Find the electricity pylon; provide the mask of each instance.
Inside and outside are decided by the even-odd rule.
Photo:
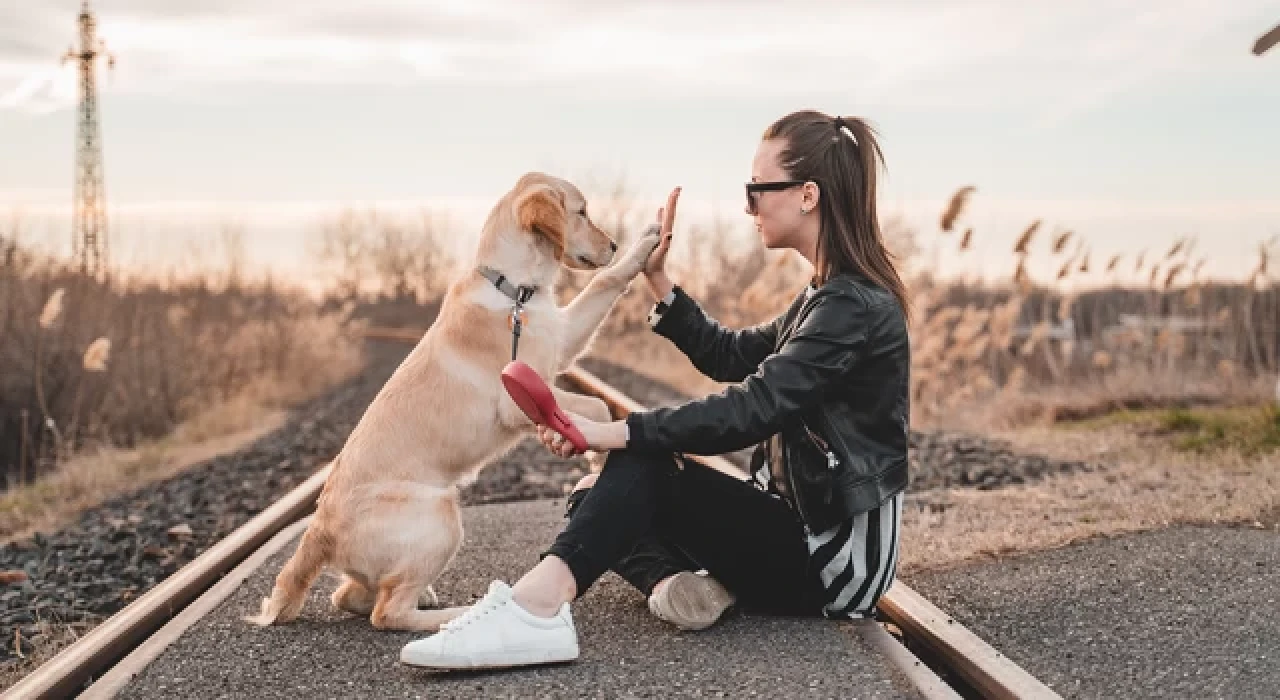
[[[108,70],[114,66],[114,57],[106,51],[104,42],[96,36],[96,19],[90,10],[88,0],[84,0],[78,18],[80,45],[78,49],[74,46],[63,56],[63,63],[75,61],[78,67],[79,88],[72,237],[73,256],[79,263],[82,273],[95,277],[105,272],[107,252],[107,229],[103,175],[103,166],[95,70],[98,57],[106,57]]]

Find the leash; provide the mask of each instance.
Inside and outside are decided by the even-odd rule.
[[[509,323],[512,330],[512,362],[517,358],[518,344],[524,320],[524,306],[537,290],[538,286],[514,285],[501,273],[494,269],[487,266],[478,266],[478,272],[492,283],[499,291],[512,300],[513,305]]]

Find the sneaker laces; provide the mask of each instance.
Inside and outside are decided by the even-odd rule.
[[[450,631],[459,629],[481,618],[506,603],[507,599],[501,599],[494,595],[495,591],[492,586],[490,592],[480,600],[471,606],[460,616],[444,623],[440,627],[440,631]]]

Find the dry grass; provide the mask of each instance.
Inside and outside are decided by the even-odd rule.
[[[190,443],[244,430],[243,417],[261,416],[286,408],[352,375],[361,365],[362,342],[346,308],[328,309],[269,280],[247,281],[234,269],[163,279],[121,276],[106,282],[82,278],[59,262],[30,252],[0,230],[0,372],[0,476],[10,489],[28,485],[47,492],[46,478],[63,479],[59,469],[81,455],[150,445],[182,426],[176,441]],[[57,481],[67,488],[78,489],[72,482]],[[106,473],[104,485],[116,478]]]
[[[1246,454],[1234,448],[1198,452],[1180,449],[1169,436],[1135,434],[1128,425],[1119,423],[1078,429],[1037,427],[999,435],[1023,448],[1066,459],[1088,458],[1111,465],[1105,470],[1054,477],[1039,483],[988,491],[954,489],[916,496],[904,513],[903,573],[952,567],[979,558],[999,558],[1021,552],[1062,546],[1088,538],[1154,529],[1177,524],[1242,524],[1246,526],[1280,528],[1280,451]]]
[[[286,416],[286,411],[273,408],[249,392],[226,403],[215,406],[180,425],[171,435],[130,448],[103,447],[73,456],[56,469],[33,483],[16,486],[0,496],[0,543],[28,536],[34,531],[49,531],[74,520],[81,511],[118,495],[170,477],[194,465],[224,454],[232,453],[282,426]]]
[[[23,639],[31,645],[31,649],[15,659],[11,659],[0,666],[0,688],[7,689],[12,687],[35,669],[47,662],[90,630],[95,623],[84,621],[70,624],[53,620],[40,620],[34,626],[37,630],[32,639]],[[15,638],[3,641],[12,649],[16,648],[19,641]]]

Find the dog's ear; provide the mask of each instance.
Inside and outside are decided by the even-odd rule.
[[[527,188],[518,195],[515,204],[518,222],[521,228],[545,236],[555,247],[558,253],[562,255],[565,245],[566,210],[564,204],[564,196],[558,189],[546,184],[537,184]]]

